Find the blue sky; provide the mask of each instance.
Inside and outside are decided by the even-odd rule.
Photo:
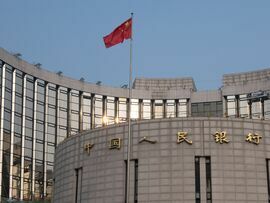
[[[191,0],[78,0],[1,0],[0,19],[0,46],[11,52],[18,52],[22,54],[22,58],[30,63],[41,63],[43,68],[53,72],[62,71],[64,75],[76,79],[83,77],[89,82],[102,81],[102,84],[118,87],[128,83],[129,55],[129,41],[106,50],[101,37],[108,34],[116,27],[130,17],[130,13],[134,11],[133,32],[133,61],[134,77],[156,77],[160,78],[167,77],[171,78],[192,76],[199,90],[216,89],[222,85],[222,74],[258,70],[270,67],[270,0],[228,0],[224,1],[210,0],[199,1]]]

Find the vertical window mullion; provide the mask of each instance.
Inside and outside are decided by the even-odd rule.
[[[102,96],[102,126],[104,126],[108,125],[108,119],[109,119],[107,115],[107,110],[108,110],[107,106],[107,102],[108,102],[107,96]]]
[[[68,88],[67,93],[67,136],[65,137],[69,137],[71,133],[71,119],[70,121],[71,115],[71,99],[70,101],[71,94],[71,90],[72,89]]]
[[[179,117],[179,112],[178,114],[179,108],[179,101],[177,98],[175,101],[175,117]]]
[[[24,192],[24,164],[25,166],[24,159],[24,155],[25,149],[24,151],[25,145],[25,111],[26,111],[25,107],[26,99],[26,76],[24,73],[23,78],[23,86],[22,105],[23,108],[22,113],[22,148],[21,165],[21,185],[20,200],[23,200]]]
[[[163,103],[163,118],[166,118],[166,112],[167,114],[166,109],[166,100],[164,98]]]
[[[1,97],[2,95],[1,102],[1,123],[0,128],[0,142],[1,140],[0,147],[0,162],[3,163],[3,133],[4,110],[5,92],[5,70],[6,66],[5,64],[2,68],[2,79],[1,77],[2,82]],[[2,184],[3,176],[3,170],[1,166],[0,168],[1,175],[0,178],[0,196],[4,195],[2,193],[3,186]]]
[[[115,99],[115,123],[119,123],[119,99],[117,96]]]
[[[151,102],[151,119],[154,119],[155,117],[155,107],[154,109],[155,104],[155,100],[152,99]]]
[[[264,120],[265,119],[264,110],[264,99],[261,99],[261,119]]]
[[[10,154],[10,169],[9,186],[9,198],[12,198],[13,180],[12,182],[13,176],[13,160],[14,142],[14,123],[15,105],[15,94],[16,76],[16,71],[14,68],[13,72],[12,87],[12,100],[11,104],[12,104],[11,110],[12,108],[11,115],[11,131]]]
[[[47,194],[46,190],[47,186],[47,147],[48,137],[47,139],[48,133],[47,134],[48,130],[48,96],[49,98],[48,91],[49,93],[48,88],[49,86],[47,82],[45,82],[45,90],[44,94],[45,98],[44,105],[44,138],[43,146],[44,148],[43,153],[44,159],[43,163],[44,163],[43,167],[44,172],[43,183],[43,194]]]
[[[82,132],[83,130],[83,93],[81,90],[79,93],[79,132]]]
[[[55,114],[56,118],[55,122],[56,120],[55,131],[55,144],[56,146],[58,142],[59,130],[60,132],[59,127],[59,123],[60,115],[59,111],[60,95],[60,88],[58,84],[56,87],[56,101]]]
[[[34,85],[33,90],[34,94],[33,103],[33,125],[32,129],[33,133],[32,146],[32,187],[31,194],[34,194],[35,190],[35,176],[36,156],[36,129],[37,121],[36,123],[37,105],[37,80],[38,79],[34,78]],[[33,200],[33,197],[32,198]]]
[[[91,129],[93,129],[95,125],[94,123],[95,121],[95,111],[94,107],[95,101],[95,95],[93,94],[91,94],[91,99],[92,97],[91,102]]]
[[[11,167],[11,127],[13,126],[12,119],[12,114],[13,94],[12,90],[14,89],[13,84],[13,77],[14,73],[13,69],[9,66],[7,65],[3,65],[5,66],[1,69],[3,70],[2,77],[2,94],[1,117],[1,132],[0,160],[2,164],[1,167],[1,196],[4,197],[8,198],[11,192],[11,185],[12,179],[10,179],[10,175],[12,174],[12,171],[10,171]],[[8,150],[3,150],[6,149]]]

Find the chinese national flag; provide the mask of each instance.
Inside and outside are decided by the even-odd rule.
[[[132,35],[132,18],[129,19],[120,25],[115,29],[108,35],[104,37],[103,38],[106,48],[108,48],[117,44],[121,43],[126,39],[131,39]]]

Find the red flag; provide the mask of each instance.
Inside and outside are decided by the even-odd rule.
[[[126,39],[131,39],[132,35],[132,18],[130,18],[115,29],[114,30],[113,32],[108,35],[104,37],[103,38],[106,48],[108,48],[115,45],[119,43],[121,43]]]

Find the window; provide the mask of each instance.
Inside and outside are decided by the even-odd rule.
[[[131,99],[131,113],[130,118],[133,119],[138,119],[139,117],[139,100],[137,99]]]
[[[50,83],[49,85],[48,83],[48,94],[47,92],[48,96],[48,104],[55,106],[56,106],[56,87],[55,85]]]
[[[67,138],[68,114],[68,92],[67,88],[61,87],[59,87],[58,98],[58,123],[57,140],[57,144],[62,141],[66,136]]]
[[[89,93],[83,93],[82,109],[83,113],[83,130],[91,129],[91,94]]]
[[[187,117],[187,109],[188,111],[187,104],[187,99],[179,99],[178,106],[178,117]]]
[[[201,156],[195,156],[195,197],[196,203],[200,203],[202,199],[204,199],[206,196],[206,202],[208,203],[212,203],[212,190],[211,171],[211,158],[208,156],[199,157]],[[201,171],[202,173],[201,167],[204,168],[205,173],[206,174],[201,176]],[[206,182],[205,180],[201,181],[203,177],[206,178]],[[205,192],[205,196],[201,193],[204,192]],[[205,187],[202,191],[200,190]]]
[[[138,159],[132,159],[134,160],[130,160],[130,180],[129,197],[129,202],[139,203],[138,202],[138,170],[139,168]],[[125,170],[126,174],[125,191],[125,201],[126,203],[127,195],[127,162],[125,159]]]
[[[100,95],[95,95],[94,100],[94,126],[95,128],[100,127],[102,127],[103,111],[103,97]]]
[[[82,192],[82,186],[83,170],[82,172],[83,168],[81,166],[80,168],[76,168],[75,171],[75,178],[76,176],[75,183],[75,203],[81,202],[81,195],[80,195]]]
[[[106,112],[107,110],[106,114],[107,114],[105,118],[102,120],[104,120],[104,124],[106,125],[110,125],[115,123],[115,98],[113,97],[107,97],[106,108]]]
[[[166,118],[172,118],[176,117],[175,113],[176,111],[175,104],[175,100],[167,100],[166,105]]]
[[[196,103],[192,103],[191,106],[191,115],[194,117],[222,117],[223,115],[222,106],[222,102],[220,101],[216,101],[218,102],[210,102]]]
[[[200,157],[195,157],[195,197],[196,203],[200,203],[201,196],[200,187]]]
[[[265,120],[269,120],[270,118],[270,99],[266,100],[264,102],[264,116]]]
[[[126,122],[127,120],[127,99],[125,98],[119,98],[119,110],[118,115],[119,115],[118,117],[119,123]]]
[[[230,117],[237,117],[237,113],[236,108],[237,108],[236,101],[236,97],[234,96],[227,96],[227,116]]]
[[[253,102],[252,101],[251,106],[252,119],[260,119],[262,116],[262,108],[261,101],[255,101],[257,102]]]
[[[164,108],[163,101],[161,100],[155,100],[154,107],[154,118],[163,118],[164,114]]]
[[[248,118],[249,116],[249,107],[247,97],[247,95],[239,95],[239,113],[241,118]]]
[[[142,103],[142,119],[151,119],[151,101],[149,100],[143,100]]]
[[[71,134],[74,134],[78,132],[79,130],[79,92],[75,90],[71,90],[70,93],[70,120]]]

